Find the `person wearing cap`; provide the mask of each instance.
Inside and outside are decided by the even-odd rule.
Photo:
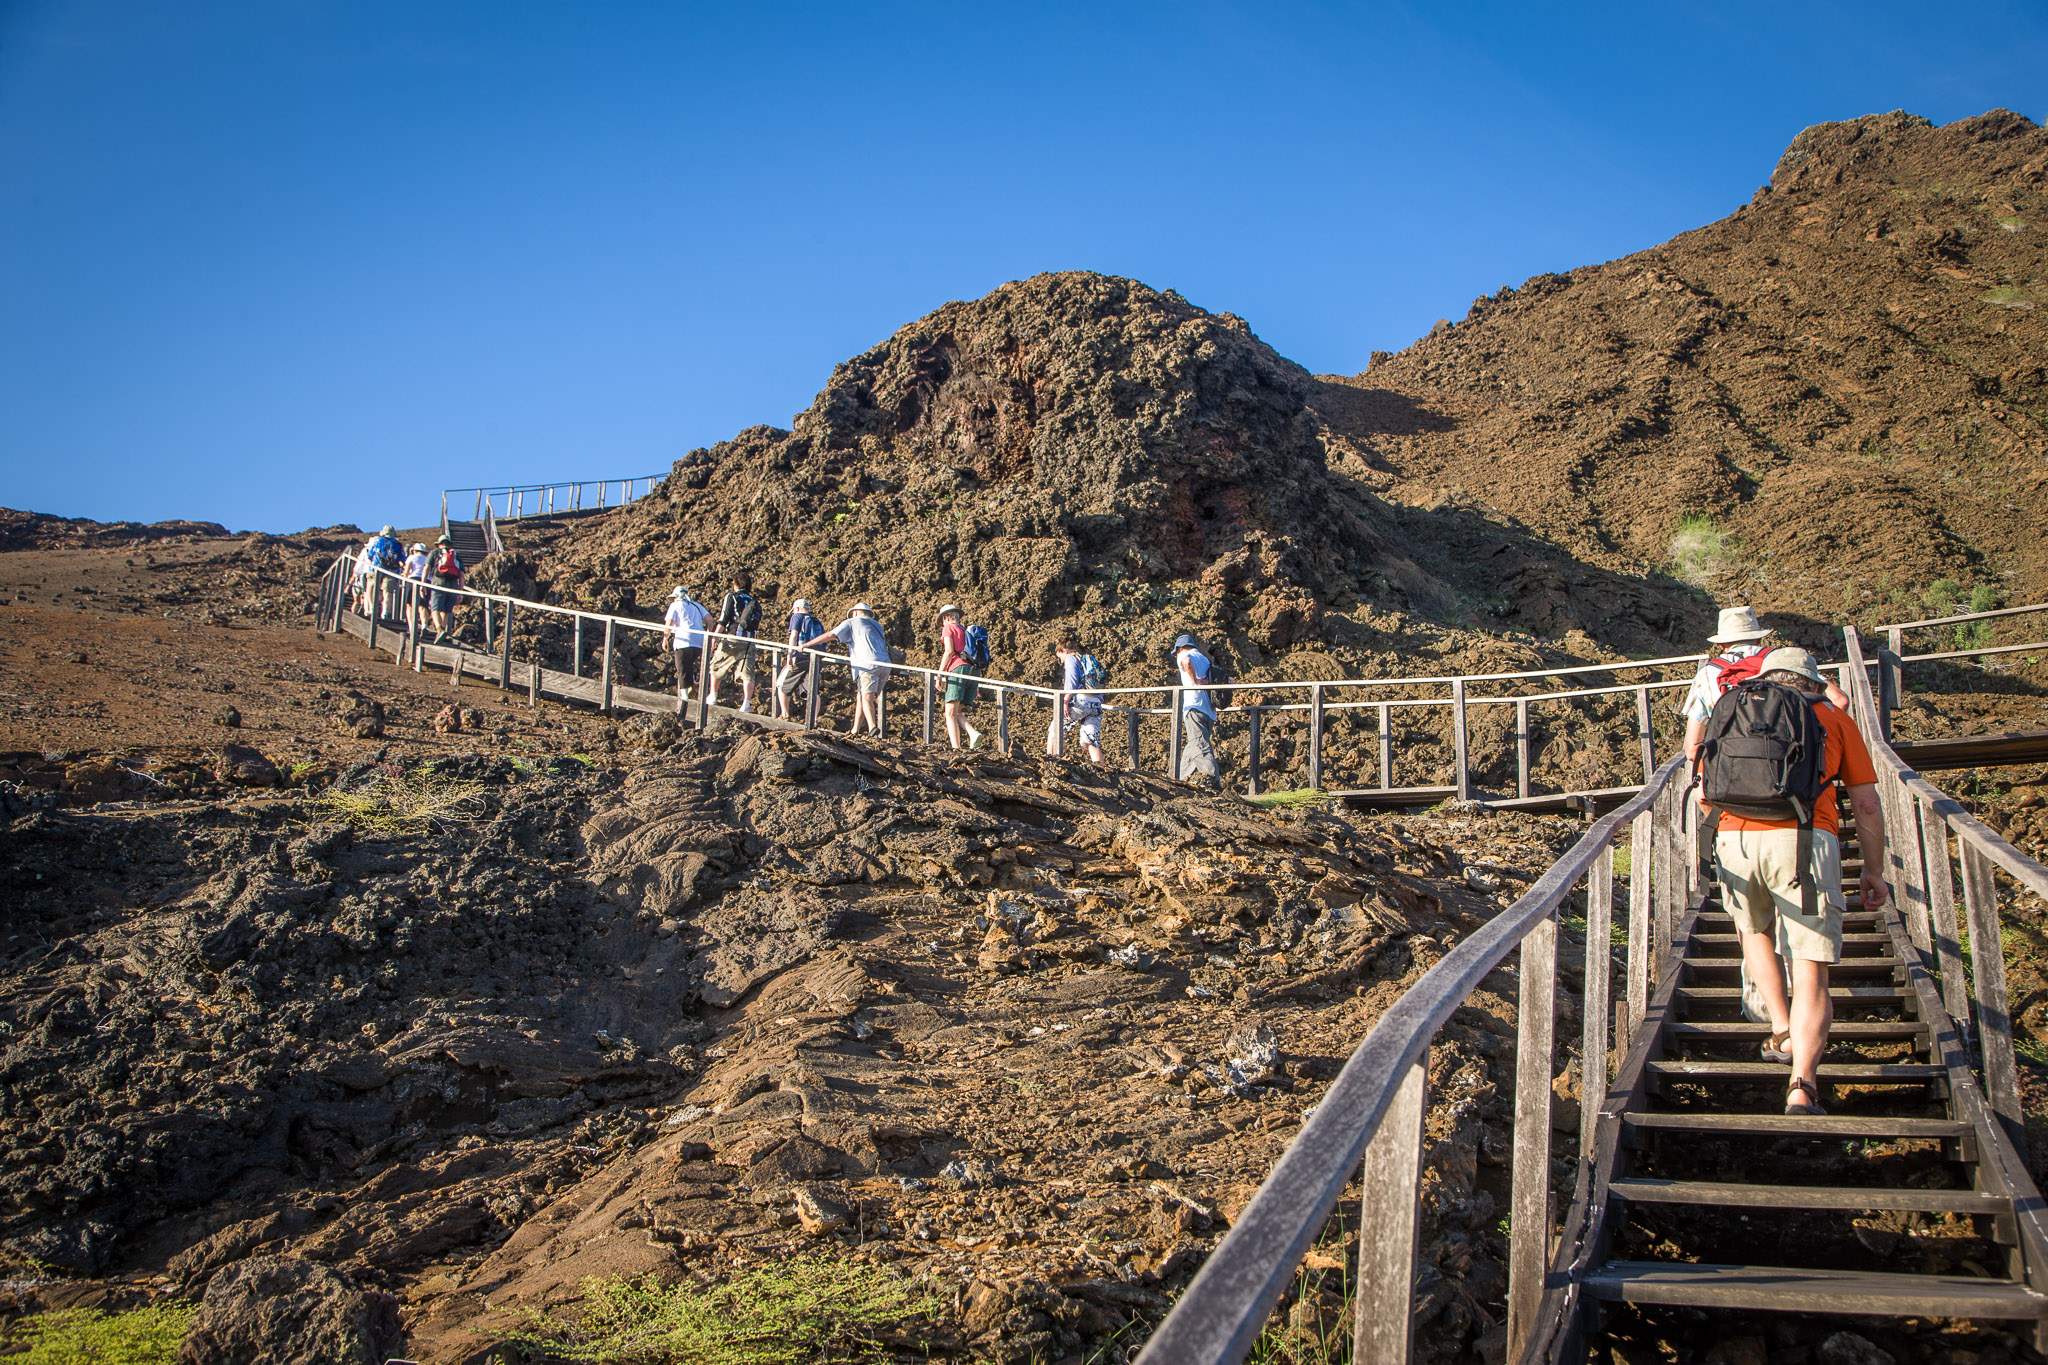
[[[967,749],[977,749],[984,736],[972,724],[966,712],[977,700],[980,671],[966,656],[966,632],[961,609],[956,603],[946,603],[939,611],[942,648],[939,669],[946,677],[943,704],[945,727],[952,748],[960,750],[964,733]]]
[[[359,564],[357,581],[359,598],[358,607],[363,613],[378,619],[383,619],[386,605],[396,603],[398,586],[392,577],[401,571],[404,560],[403,545],[392,525],[385,524],[377,535],[368,541]]]
[[[1717,630],[1707,641],[1715,647],[1713,655],[1700,667],[1678,707],[1687,722],[1683,747],[1688,766],[1695,765],[1708,717],[1727,686],[1756,675],[1758,665],[1746,662],[1766,654],[1772,629],[1762,626],[1751,606],[1742,605],[1720,609]],[[1832,705],[1846,711],[1848,699],[1832,682],[1825,683],[1825,694]]]
[[[451,637],[454,628],[453,615],[459,601],[456,590],[461,589],[465,576],[465,568],[450,536],[444,533],[438,537],[434,549],[429,556],[428,575],[437,584],[430,603],[437,633],[436,642],[446,643]]]
[[[1212,664],[1191,635],[1181,634],[1175,641],[1173,647],[1178,682],[1181,687],[1180,722],[1183,727],[1183,741],[1178,781],[1196,781],[1214,791],[1221,791],[1220,771],[1213,743],[1213,733],[1217,715],[1208,686],[1212,673]]]
[[[821,651],[832,642],[847,645],[855,679],[856,711],[852,733],[868,732],[880,735],[882,719],[881,701],[890,671],[891,656],[884,632],[867,603],[856,602],[840,625],[802,647],[808,650]]]
[[[1822,794],[1813,811],[1811,879],[1819,893],[1815,916],[1805,916],[1798,857],[1799,825],[1796,819],[1758,819],[1722,809],[1714,847],[1724,904],[1739,933],[1747,975],[1763,999],[1773,1033],[1761,1052],[1766,1061],[1792,1063],[1785,1113],[1796,1116],[1821,1115],[1817,1071],[1832,1020],[1828,965],[1841,960],[1844,903],[1837,803],[1831,787],[1843,785],[1854,815],[1863,864],[1859,882],[1863,909],[1880,909],[1889,897],[1881,872],[1885,859],[1885,834],[1874,766],[1861,732],[1847,712],[1825,698],[1826,684],[1816,659],[1804,649],[1783,646],[1762,657],[1759,680],[1788,687],[1808,698],[1823,732]],[[1782,959],[1792,963],[1792,1000],[1785,1000]]]
[[[679,584],[671,592],[669,605],[665,613],[662,643],[664,650],[670,651],[676,672],[678,696],[687,702],[699,674],[708,610],[692,598],[685,586]]]
[[[416,542],[411,547],[402,569],[403,578],[422,584],[421,588],[415,590],[411,625],[425,627],[428,618],[427,601],[424,586],[427,576],[428,552],[425,544]]]
[[[824,633],[823,625],[812,612],[806,599],[799,598],[794,602],[788,624],[786,642],[789,648],[772,681],[775,712],[778,719],[793,719],[797,689],[805,683],[808,671],[800,662],[803,648]]]

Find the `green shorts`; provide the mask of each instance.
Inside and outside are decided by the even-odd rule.
[[[979,671],[972,665],[962,663],[947,675],[943,700],[948,703],[956,702],[971,705],[977,701]]]
[[[743,676],[752,672],[755,645],[751,642],[719,641],[713,655],[711,668],[712,676],[721,680],[735,676]]]

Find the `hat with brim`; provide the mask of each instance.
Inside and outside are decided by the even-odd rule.
[[[864,613],[872,615],[872,608],[864,602],[857,602],[849,609],[850,613]]]
[[[450,536],[443,534],[437,538],[437,544],[452,544],[452,540]]]
[[[396,532],[394,526],[390,524],[385,524],[381,529],[380,534],[387,536],[395,536]]]
[[[793,604],[793,612],[808,613],[810,609],[809,601],[799,598]]]
[[[1190,635],[1182,634],[1175,641],[1173,647],[1175,651],[1198,648],[1196,640]]]
[[[685,587],[678,585],[672,591],[670,595],[672,599],[680,600],[687,599],[689,595]]]
[[[938,615],[943,617],[949,614],[960,614],[962,610],[957,604],[949,603],[942,606],[939,610]]]
[[[1760,640],[1773,632],[1760,624],[1752,608],[1746,605],[1721,609],[1719,613],[1718,630],[1708,638],[1711,644],[1728,644]]]
[[[427,549],[424,543],[415,542],[410,548],[411,552],[422,553]]]
[[[1814,656],[1805,649],[1797,647],[1780,647],[1764,655],[1758,670],[1760,677],[1775,672],[1788,672],[1817,683],[1824,683],[1825,679]]]

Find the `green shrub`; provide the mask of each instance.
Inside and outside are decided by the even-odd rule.
[[[861,1262],[814,1257],[758,1268],[716,1286],[662,1285],[653,1275],[637,1281],[615,1276],[584,1281],[579,1315],[572,1321],[529,1311],[526,1328],[507,1338],[507,1343],[563,1361],[627,1365],[790,1365],[811,1361],[859,1361],[886,1356],[877,1333],[934,1318],[943,1305],[935,1294],[886,1270]]]
[[[2000,286],[1981,295],[1979,301],[1996,306],[2024,310],[2031,310],[2036,306],[2024,290],[2011,286]]]
[[[1985,612],[1997,609],[2002,604],[2003,590],[1989,584],[1980,584],[1971,589],[1968,601],[1968,610],[1972,612]]]
[[[1728,543],[1726,534],[1716,526],[1711,517],[1700,513],[1687,513],[1682,516],[1670,540],[1668,554],[1674,576],[1692,586],[1705,589],[1723,572]]]
[[[184,1301],[165,1301],[130,1311],[110,1312],[89,1308],[65,1309],[26,1318],[15,1324],[0,1341],[9,1365],[171,1365],[197,1311],[197,1305]]]
[[[1959,583],[1952,579],[1940,578],[1929,584],[1921,595],[1921,605],[1937,616],[1952,614],[1957,604],[1962,598],[1963,589]]]
[[[1317,787],[1266,792],[1245,798],[1252,804],[1271,809],[1314,807],[1334,801],[1334,797],[1324,789]]]

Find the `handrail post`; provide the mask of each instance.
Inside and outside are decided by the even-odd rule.
[[[1321,682],[1310,685],[1310,711],[1308,767],[1308,787],[1319,791],[1322,787],[1322,760],[1324,725],[1323,689]]]
[[[1652,880],[1651,901],[1655,914],[1653,971],[1659,976],[1672,949],[1679,889],[1676,864],[1677,843],[1673,824],[1677,793],[1674,787],[1668,784],[1653,803]]]
[[[1510,1205],[1509,1283],[1507,1307],[1507,1357],[1518,1360],[1535,1320],[1549,1258],[1550,1232],[1549,1187],[1557,925],[1554,913],[1535,924],[1521,942],[1514,1125]]]
[[[1051,732],[1051,741],[1048,747],[1051,757],[1064,758],[1064,713],[1067,694],[1063,688],[1051,700],[1052,713]]]
[[[483,626],[483,644],[486,651],[494,649],[496,637],[494,623],[493,599],[485,597],[482,602]]]
[[[379,609],[382,584],[382,570],[372,567],[366,580],[368,588],[367,599],[369,628],[368,633],[368,645],[373,650],[378,647],[377,640],[381,613]]]
[[[1611,933],[1613,913],[1614,847],[1609,841],[1598,855],[1586,884],[1587,924],[1584,948],[1581,1072],[1580,1146],[1582,1159],[1593,1160],[1598,1113],[1607,1087],[1608,1028],[1611,1015]]]
[[[699,731],[708,731],[710,723],[710,690],[711,664],[714,648],[707,632],[699,651],[699,673],[697,681],[698,727]]]
[[[1261,740],[1261,707],[1255,705],[1247,707],[1248,731],[1248,756],[1247,795],[1255,796],[1260,794]]]
[[[1531,739],[1529,725],[1529,703],[1527,698],[1517,698],[1516,706],[1517,797],[1525,799],[1530,796]]]
[[[936,688],[936,680],[930,674],[919,674],[922,684],[922,743],[927,746],[932,745],[934,728],[934,704]]]
[[[580,612],[574,616],[570,674],[572,678],[580,678],[584,652],[584,616]]]
[[[601,679],[602,710],[608,714],[614,708],[614,667],[616,624],[614,618],[606,617],[605,622]]]
[[[1649,783],[1655,771],[1654,734],[1652,725],[1648,686],[1638,686],[1635,691],[1639,741],[1644,782]]]
[[[1138,710],[1134,707],[1126,709],[1125,717],[1127,746],[1129,766],[1132,771],[1141,771],[1140,732],[1140,716]]]
[[[1452,681],[1452,698],[1455,762],[1455,786],[1457,799],[1461,802],[1470,800],[1466,701],[1464,680],[1459,678]]]
[[[1989,1103],[2023,1162],[2027,1147],[2017,1079],[2002,940],[1992,863],[1965,837],[1961,843],[1964,891],[1968,916],[1978,1031]]]
[[[809,650],[806,674],[805,726],[809,729],[817,729],[820,705],[819,694],[819,682],[822,654],[815,650]]]
[[[998,750],[1007,755],[1010,751],[1011,745],[1009,710],[1009,693],[1007,688],[998,685],[996,689],[997,711]]]
[[[542,672],[539,647],[537,641],[528,661],[528,703],[530,709],[537,709],[541,691]]]
[[[1353,1360],[1359,1365],[1407,1365],[1412,1342],[1414,1262],[1418,1226],[1419,1192],[1427,1098],[1427,1049],[1405,1075],[1365,1152],[1361,1169],[1361,1234],[1359,1238]]]
[[[1629,1045],[1646,1014],[1653,958],[1651,903],[1651,830],[1654,812],[1646,810],[1634,817],[1631,826],[1627,996],[1630,1031]]]
[[[1378,712],[1379,786],[1380,790],[1390,790],[1392,785],[1391,707],[1389,703],[1381,702],[1377,707]]]
[[[1944,1005],[1968,1046],[1971,1030],[1968,988],[1963,974],[1946,823],[1932,802],[1923,797],[1915,800],[1928,875],[1930,919]]]
[[[499,684],[501,691],[508,690],[511,682],[511,650],[513,615],[514,610],[512,600],[507,598],[504,604],[504,609],[500,640],[500,677]]]
[[[1169,713],[1169,756],[1168,775],[1170,780],[1179,781],[1181,777],[1183,738],[1183,721],[1182,702],[1185,689],[1179,685],[1171,689]]]

